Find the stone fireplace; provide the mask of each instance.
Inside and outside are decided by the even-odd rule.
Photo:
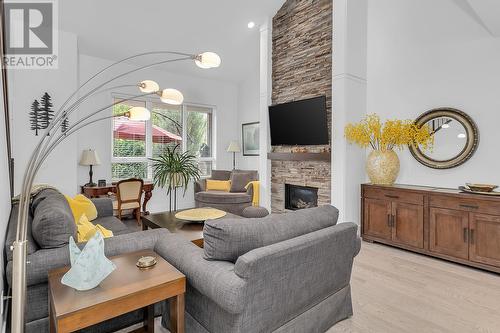
[[[272,104],[278,104],[326,95],[327,119],[331,139],[332,103],[332,45],[333,1],[329,0],[287,0],[281,8],[273,18],[272,43]],[[317,206],[331,204],[331,162],[327,159],[308,158],[308,154],[331,153],[331,145],[329,145],[292,147],[288,146],[274,146],[271,153],[284,154],[302,153],[305,158],[275,159],[271,158],[271,207],[273,212],[281,212],[285,211],[286,184],[317,188]]]
[[[311,208],[318,206],[318,188],[314,187],[300,186],[299,185],[285,184],[285,209],[290,210],[295,210]]]

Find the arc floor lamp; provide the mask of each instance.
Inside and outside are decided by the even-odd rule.
[[[33,151],[26,167],[23,179],[20,196],[16,239],[11,248],[13,252],[12,301],[12,320],[11,324],[12,332],[17,333],[24,333],[26,297],[26,274],[28,213],[30,202],[30,193],[35,176],[43,163],[53,150],[70,135],[85,127],[97,122],[114,117],[125,116],[132,120],[150,120],[150,111],[143,107],[133,107],[123,114],[99,116],[99,114],[117,104],[140,97],[157,95],[163,103],[178,105],[183,103],[183,94],[175,89],[161,89],[157,82],[145,80],[137,84],[111,86],[113,82],[130,74],[144,69],[168,63],[180,61],[193,60],[198,67],[205,69],[214,68],[220,66],[221,60],[217,54],[210,52],[206,52],[199,54],[190,54],[166,51],[156,51],[138,54],[118,61],[102,69],[76,89],[57,111],[52,122],[45,131]],[[129,87],[136,87],[140,90],[141,94],[116,101],[112,104],[97,109],[75,121],[72,121],[72,125],[63,133],[59,130],[62,124],[78,107],[84,101],[101,92],[120,89]],[[121,73],[93,87],[94,83],[112,68],[123,63],[151,55],[167,55],[174,58],[160,61],[141,66]],[[84,87],[90,87],[87,92],[83,92]],[[78,97],[79,93],[84,96]]]

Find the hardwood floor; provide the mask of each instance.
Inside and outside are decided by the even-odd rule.
[[[360,333],[368,332],[373,333],[381,332],[385,333],[450,332],[456,333],[467,332],[500,332],[500,275],[486,272],[397,249],[381,245],[363,242],[360,254],[356,257],[352,277],[352,289],[354,316],[332,327],[327,333],[351,332]]]

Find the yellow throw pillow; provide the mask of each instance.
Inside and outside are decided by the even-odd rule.
[[[78,242],[86,242],[90,240],[94,236],[96,232],[100,232],[104,238],[112,237],[113,235],[112,231],[105,228],[99,224],[95,225],[90,222],[84,213],[80,218],[77,223],[77,228]]]
[[[207,191],[212,190],[222,191],[229,192],[231,187],[231,181],[227,181],[213,180],[207,179],[206,182],[206,189]]]
[[[80,219],[80,217],[84,214],[86,215],[89,221],[94,221],[97,217],[97,210],[93,202],[88,198],[81,194],[79,194],[72,198],[68,196],[65,196],[68,202],[73,214],[76,224]]]

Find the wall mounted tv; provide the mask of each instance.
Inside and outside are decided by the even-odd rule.
[[[269,107],[269,114],[271,141],[271,145],[324,145],[329,143],[326,104],[326,96],[322,96],[313,98],[275,105]]]

